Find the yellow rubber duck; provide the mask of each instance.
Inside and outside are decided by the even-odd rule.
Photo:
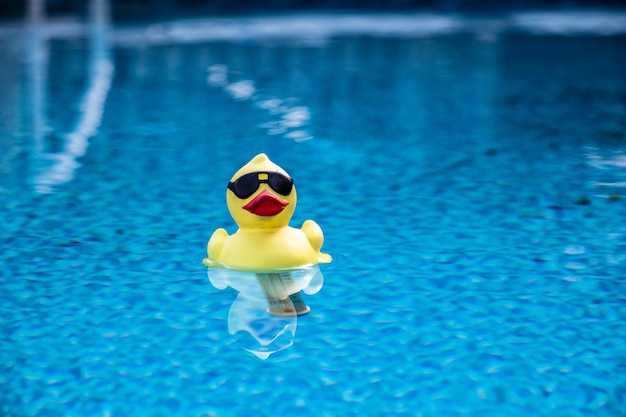
[[[320,252],[324,239],[322,229],[313,220],[306,220],[300,229],[290,227],[289,222],[296,207],[297,195],[292,178],[280,167],[272,162],[265,153],[257,155],[233,175],[227,187],[226,198],[228,209],[239,228],[233,235],[229,235],[226,230],[220,228],[213,233],[207,245],[208,258],[203,259],[203,265],[210,267],[221,267],[243,271],[266,272],[281,270],[300,269],[323,263],[329,263],[333,260],[329,254]]]

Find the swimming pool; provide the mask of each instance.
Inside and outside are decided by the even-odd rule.
[[[366,415],[449,416],[617,416],[626,413],[626,98],[626,19],[621,13],[528,13],[494,18],[465,18],[442,15],[310,15],[200,20],[116,27],[105,37],[63,24],[33,31],[7,26],[0,31],[2,60],[0,190],[3,258],[0,264],[0,414],[9,416],[216,416],[271,415],[326,416]],[[217,226],[235,231],[224,200],[225,186],[237,168],[262,151],[293,175],[300,195],[292,225],[313,218],[323,227],[333,264],[320,266],[323,276],[315,294],[303,295],[312,312],[285,322],[261,313],[230,335],[228,317],[239,293],[211,282],[201,262],[209,236]],[[276,350],[254,355],[249,346],[276,337]]]

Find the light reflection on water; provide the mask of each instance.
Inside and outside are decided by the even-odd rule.
[[[623,150],[603,150],[596,148],[588,148],[587,152],[588,163],[593,167],[597,169],[594,176],[593,186],[600,192],[602,192],[601,196],[616,200],[622,198],[626,198],[626,156]]]
[[[267,93],[257,91],[253,80],[241,80],[229,82],[228,67],[222,64],[215,64],[208,67],[207,82],[214,87],[220,87],[236,101],[245,101],[250,100],[257,108],[267,111],[270,121],[262,123],[258,126],[265,128],[268,135],[279,136],[299,142],[310,140],[314,137],[304,128],[310,123],[311,113],[307,107],[298,104],[298,99],[294,97],[284,99],[273,97]],[[236,74],[237,79],[242,75]]]
[[[57,152],[45,151],[44,138],[48,131],[46,109],[48,105],[47,100],[46,85],[49,75],[48,73],[49,35],[44,29],[45,18],[43,9],[46,2],[34,0],[29,3],[30,8],[29,23],[31,46],[29,53],[31,70],[32,108],[33,122],[32,133],[35,146],[37,166],[33,180],[35,190],[40,193],[50,193],[56,187],[72,180],[79,166],[78,159],[85,155],[90,139],[97,134],[102,118],[107,96],[113,79],[114,65],[110,57],[110,47],[109,42],[110,20],[107,0],[92,0],[90,4],[92,18],[89,24],[90,52],[88,74],[88,83],[79,105],[78,119],[74,128],[71,132],[64,134],[61,150]]]

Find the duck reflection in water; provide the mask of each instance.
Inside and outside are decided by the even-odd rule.
[[[324,278],[318,266],[304,269],[266,273],[243,272],[219,268],[208,268],[208,277],[213,286],[221,290],[230,287],[239,292],[228,313],[228,330],[238,344],[261,359],[267,359],[271,354],[291,347],[296,332],[298,316],[306,314],[311,310],[304,300],[301,293],[311,295],[317,293],[322,287]]]

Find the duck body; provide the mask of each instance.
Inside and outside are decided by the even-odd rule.
[[[282,169],[270,161],[265,154],[259,154],[235,174],[228,186],[226,198],[229,210],[239,229],[231,235],[224,229],[217,229],[210,238],[207,247],[208,257],[202,262],[208,267],[220,267],[243,271],[266,272],[280,270],[305,268],[322,263],[329,263],[332,259],[329,255],[320,251],[324,240],[322,229],[312,220],[305,221],[300,229],[287,225],[294,211],[297,197],[295,188],[291,179]]]
[[[216,231],[209,242],[208,247],[209,259],[215,261],[217,265],[235,270],[263,272],[267,271],[304,268],[323,263],[330,263],[330,256],[319,251],[319,247],[315,248],[303,230],[287,226],[276,229],[240,229],[232,235],[222,232]],[[309,222],[307,227],[311,227]]]

